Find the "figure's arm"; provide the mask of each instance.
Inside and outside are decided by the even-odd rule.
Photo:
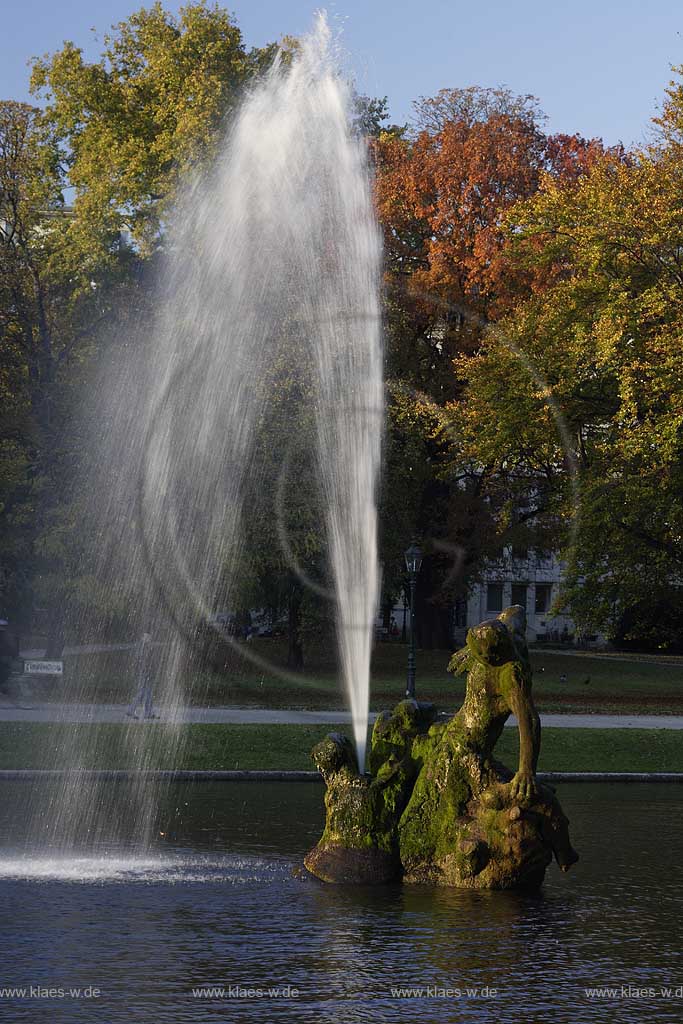
[[[533,699],[530,694],[529,698],[531,715],[532,735],[532,770],[535,776],[537,770],[537,766],[540,749],[540,735],[541,731],[540,718],[533,702]]]
[[[540,746],[540,720],[534,705],[531,693],[531,683],[520,665],[515,663],[512,667],[512,674],[508,696],[510,707],[518,720],[520,744],[519,765],[517,772],[511,783],[511,795],[526,799],[532,798],[536,791],[535,776]]]

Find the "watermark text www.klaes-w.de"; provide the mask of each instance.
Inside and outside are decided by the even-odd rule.
[[[0,987],[0,1000],[25,999],[65,1000],[74,999],[99,999],[102,994],[101,989],[93,986],[78,987],[48,986],[31,985],[27,986]]]
[[[406,999],[415,998],[450,999],[493,999],[498,998],[500,990],[492,986],[474,987],[449,987],[433,986],[411,987],[392,987],[390,991],[393,998]]]
[[[640,987],[628,984],[615,987],[608,986],[591,988],[585,988],[584,993],[587,998],[594,999],[683,999],[683,985],[674,986]]]
[[[192,998],[207,999],[298,999],[300,995],[300,989],[290,985],[273,987],[256,987],[236,984],[227,986],[202,986],[191,989]]]

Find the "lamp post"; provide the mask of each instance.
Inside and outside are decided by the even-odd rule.
[[[414,540],[405,552],[405,562],[409,577],[410,609],[410,632],[406,697],[415,700],[415,665],[416,633],[415,596],[417,575],[420,570],[422,561],[422,552]]]

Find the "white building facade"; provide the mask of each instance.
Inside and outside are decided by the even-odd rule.
[[[489,562],[479,582],[471,585],[467,598],[459,601],[455,608],[454,640],[463,641],[467,629],[487,619],[493,618],[510,605],[520,605],[525,608],[527,619],[527,638],[529,642],[573,642],[575,638],[575,627],[571,616],[563,610],[555,610],[559,597],[564,565],[555,553],[506,548],[501,557],[494,562]]]
[[[572,616],[561,607],[560,600],[565,564],[556,553],[506,548],[499,559],[489,561],[482,571],[479,582],[469,584],[467,595],[455,601],[452,612],[452,643],[454,647],[463,646],[468,629],[488,619],[494,618],[510,605],[521,605],[526,610],[527,626],[527,642],[532,643],[564,644],[584,647],[600,647],[606,645],[608,639],[602,634],[578,636]],[[408,636],[410,615],[406,598],[395,605],[391,614],[391,630],[385,629],[379,610],[376,622],[377,639]]]

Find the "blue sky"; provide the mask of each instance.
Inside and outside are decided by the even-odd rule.
[[[602,136],[608,142],[644,142],[651,117],[671,76],[670,65],[683,63],[683,6],[679,0],[569,0],[541,3],[534,0],[468,0],[340,0],[322,5],[314,0],[235,0],[224,5],[236,15],[248,45],[260,45],[284,35],[305,32],[317,7],[324,5],[343,33],[343,42],[361,92],[389,98],[393,120],[404,121],[409,115],[412,100],[444,87],[505,84],[516,92],[536,94],[548,116],[551,130]],[[93,57],[99,52],[91,28],[100,33],[144,4],[123,0],[8,0],[2,16],[0,98],[28,99],[28,58],[59,48],[64,39],[71,39]],[[175,10],[179,4],[169,1],[165,6]]]

